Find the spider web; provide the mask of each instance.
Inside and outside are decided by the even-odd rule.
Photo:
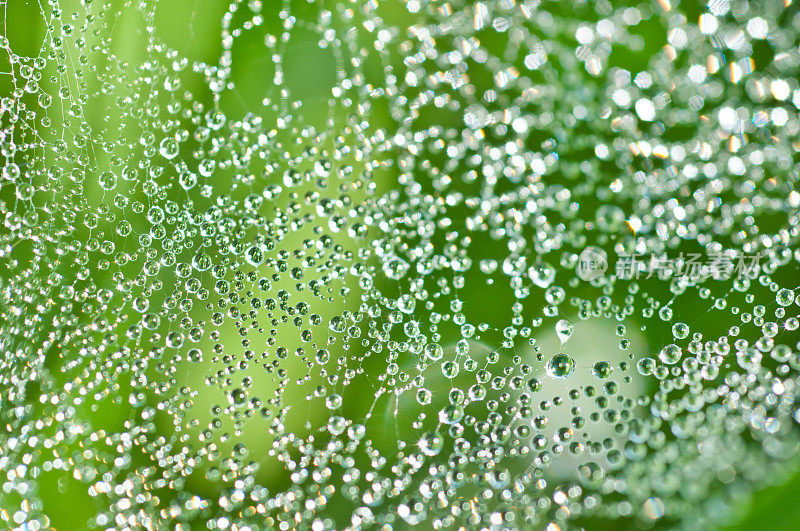
[[[0,38],[0,216],[0,400],[3,521],[11,528],[331,528],[374,526],[545,528],[610,525],[691,527],[718,525],[740,497],[784,478],[797,465],[797,375],[798,104],[796,11],[780,2],[647,3],[500,1],[482,2],[36,1],[2,1],[3,34]],[[608,267],[586,276],[587,255]],[[705,267],[688,274],[698,256]],[[639,263],[622,275],[631,256]]]

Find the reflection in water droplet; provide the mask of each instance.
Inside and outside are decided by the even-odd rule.
[[[658,356],[661,361],[666,364],[671,365],[675,364],[681,359],[682,355],[682,350],[679,346],[674,344],[670,344],[661,349]]]
[[[556,323],[555,328],[557,334],[562,344],[566,343],[571,336],[573,331],[573,324],[569,321],[565,319],[561,319]]]
[[[565,378],[571,375],[575,369],[575,362],[572,357],[565,353],[560,353],[551,357],[547,364],[547,372],[551,377],[558,378]]]

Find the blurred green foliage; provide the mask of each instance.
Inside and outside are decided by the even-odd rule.
[[[214,63],[221,53],[219,21],[227,9],[228,0],[160,0],[151,22],[156,25],[158,36],[191,60]],[[303,118],[323,128],[332,110],[328,107],[326,96],[336,77],[336,58],[331,50],[321,50],[314,32],[297,31],[284,51],[286,85],[293,95],[303,101]],[[800,475],[788,468],[786,476],[775,485],[739,501],[739,508],[730,518],[736,522],[722,528],[730,531],[760,528],[778,530],[800,529],[800,507],[795,501],[796,492],[800,489]],[[228,114],[241,116],[249,112],[269,112],[260,104],[274,76],[272,62],[265,57],[262,33],[253,32],[252,36],[239,42],[233,52],[233,80],[237,89],[223,99],[222,106]],[[47,511],[56,529],[81,529],[97,511],[96,501],[87,494],[85,485],[69,475],[52,472],[40,480]],[[10,0],[4,4],[6,35],[13,49],[23,54],[34,56],[48,51],[40,50],[46,28],[39,0]],[[115,24],[115,53],[135,64],[145,56],[141,34],[147,17],[132,11],[123,15]],[[652,21],[641,29],[647,45],[637,54],[623,52],[614,56],[620,65],[637,71],[646,68],[650,57],[662,44],[663,27]],[[404,420],[412,417],[414,405],[389,403],[384,414],[376,415],[374,422],[381,425],[386,440],[376,440],[378,446],[391,443],[400,431],[409,429]],[[480,292],[466,292],[463,297],[476,319],[489,321],[509,313],[508,300],[501,297],[486,297]],[[95,425],[111,430],[121,426],[131,413],[130,408],[123,407],[100,409],[89,413]],[[272,468],[263,468],[258,480],[275,489],[285,488],[289,482],[284,473]],[[251,451],[265,451],[269,441],[246,431],[242,438]],[[374,399],[370,388],[351,389],[346,403],[370,402]],[[265,2],[266,30],[278,24],[277,13],[280,2]],[[408,14],[389,6],[383,15],[403,27],[410,22]],[[202,478],[188,483],[187,487],[201,494],[213,494],[213,487]],[[222,397],[209,393],[200,397],[196,406],[200,410],[206,410]],[[185,87],[193,91],[197,100],[209,105],[212,95],[201,86]],[[580,522],[588,529],[620,528],[618,522]],[[203,372],[197,369],[186,375],[186,381],[202,387]],[[10,92],[13,86],[10,76],[0,76],[0,92]],[[7,59],[0,53],[0,71],[8,71]],[[94,201],[107,200],[100,189],[94,189]],[[66,12],[77,0],[60,2]],[[297,9],[301,18],[305,2],[297,2]],[[499,41],[488,45],[499,49],[505,44]],[[175,494],[164,489],[163,496],[169,497]],[[444,116],[431,116],[433,124]],[[289,427],[302,432],[302,424]],[[90,60],[101,61],[102,56],[93,56]],[[653,338],[653,343],[661,342],[664,338]],[[309,419],[314,419],[315,412],[309,411]],[[563,9],[568,12],[570,3],[565,3]],[[236,443],[232,439],[223,449]],[[385,123],[390,123],[390,117],[384,116]],[[379,127],[381,117],[375,112]],[[340,507],[343,514],[350,508]],[[299,393],[294,399],[303,400]]]

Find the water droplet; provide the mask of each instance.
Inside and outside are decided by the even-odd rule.
[[[673,336],[677,339],[684,339],[689,335],[690,329],[688,325],[682,322],[678,322],[673,325],[672,330]]]
[[[682,355],[682,349],[678,345],[674,344],[670,344],[662,348],[658,356],[661,361],[666,364],[671,365],[675,364],[681,359]]]
[[[547,374],[554,378],[567,378],[575,371],[575,362],[573,358],[567,354],[563,353],[559,353],[551,357],[546,366]]]
[[[569,321],[565,319],[562,319],[557,322],[555,326],[556,332],[562,344],[566,343],[572,335],[573,331],[573,324]]]
[[[595,363],[592,369],[593,375],[599,379],[606,379],[610,377],[613,371],[613,366],[609,363],[605,361],[600,361]]]
[[[785,307],[790,305],[794,302],[795,296],[793,291],[785,288],[778,290],[776,297],[776,302],[781,306]]]

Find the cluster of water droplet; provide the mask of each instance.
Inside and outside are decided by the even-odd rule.
[[[6,2],[6,35],[0,37],[0,219],[0,471],[0,519],[14,528],[324,529],[378,526],[560,528],[620,519],[638,526],[708,527],[721,521],[735,501],[778,479],[798,461],[800,408],[798,194],[800,19],[783,1],[640,2],[507,0],[434,2],[429,0],[171,2],[160,0],[28,2]],[[733,263],[743,256],[761,256],[758,266],[726,277],[661,274],[614,275],[613,259],[624,255],[676,257],[697,252]],[[587,281],[577,270],[586,248],[612,264]],[[9,32],[16,20],[33,30]]]

